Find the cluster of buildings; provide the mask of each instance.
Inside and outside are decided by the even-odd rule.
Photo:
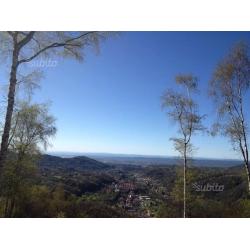
[[[140,195],[136,194],[132,191],[131,191],[125,196],[121,195],[118,201],[119,202],[119,206],[126,210],[126,211],[132,215],[135,215],[135,213],[137,217],[150,217],[151,215],[150,211],[151,199],[149,196],[145,195]]]
[[[116,193],[116,205],[123,209],[133,217],[150,217],[154,216],[155,205],[158,201],[158,199],[163,199],[167,200],[166,190],[161,184],[154,180],[146,176],[141,175],[136,173],[132,178],[120,179],[114,182],[106,188],[106,192]]]
[[[120,182],[114,183],[109,187],[109,191],[112,191],[119,194],[118,202],[118,206],[124,209],[129,213],[132,215],[136,215],[138,217],[149,217],[151,216],[150,211],[150,206],[152,201],[150,196],[148,195],[144,195],[138,194],[137,186],[135,182],[126,180],[121,180]]]

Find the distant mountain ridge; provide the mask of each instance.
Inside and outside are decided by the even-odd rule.
[[[155,157],[130,157],[132,156],[126,157],[113,157],[95,156],[91,156],[95,159],[102,162],[110,164],[110,163],[115,164],[124,164],[139,165],[143,166],[156,165],[182,165],[182,159],[175,157],[170,157],[166,158],[160,157],[159,158]],[[235,160],[206,159],[200,159],[196,158],[191,160],[191,162],[190,166],[197,167],[232,167],[237,166],[241,164],[241,161]]]
[[[62,157],[45,154],[44,154],[39,161],[39,166],[42,168],[66,168],[83,169],[90,170],[88,169],[94,170],[110,168],[110,166],[109,165],[98,161],[87,157],[85,156],[79,156],[68,158],[62,158]]]
[[[82,153],[75,153],[59,152],[57,153],[50,153],[52,154],[63,157],[63,159],[69,159],[77,157],[85,157],[89,159],[93,159],[99,162],[106,164],[126,164],[146,166],[151,165],[175,165],[183,163],[180,158],[176,157],[152,156],[132,155],[116,154],[94,153],[86,153],[85,156],[78,156]],[[198,158],[194,158],[191,165],[197,167],[232,167],[241,165],[243,163],[239,160],[231,159],[214,159]]]

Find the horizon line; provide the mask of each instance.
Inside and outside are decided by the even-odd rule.
[[[180,156],[171,155],[154,155],[146,154],[120,153],[94,152],[86,152],[68,151],[46,151],[42,153],[55,154],[71,154],[88,155],[86,154],[93,155],[102,155],[114,155],[118,157],[126,156],[133,157],[145,157],[164,158],[180,158]],[[198,157],[192,157],[190,158],[197,159],[215,160],[238,161],[242,161],[241,159],[233,158],[220,158],[204,157],[200,156]]]

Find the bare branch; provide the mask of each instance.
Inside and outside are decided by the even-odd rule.
[[[85,37],[90,34],[94,33],[96,32],[87,32],[83,34],[73,38],[69,39],[64,42],[55,42],[41,49],[33,55],[28,58],[20,60],[19,63],[20,64],[24,63],[29,62],[37,57],[44,52],[50,49],[55,48],[69,46],[76,46],[80,47],[80,45],[72,44],[73,41],[78,40],[84,37]]]

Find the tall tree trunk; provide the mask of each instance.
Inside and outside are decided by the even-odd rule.
[[[247,176],[247,178],[248,184],[247,182],[248,186],[248,191],[250,195],[250,176],[249,165],[246,161],[245,166],[245,168]]]
[[[19,52],[18,45],[17,43],[14,43],[14,47],[12,57],[12,67],[11,67],[9,84],[8,101],[6,115],[5,119],[5,123],[2,137],[0,153],[0,171],[1,171],[5,163],[6,157],[7,157],[8,145],[9,137],[10,133],[12,116],[14,107],[15,99],[15,93],[17,81],[17,77],[18,59]]]
[[[187,145],[185,143],[184,152],[184,162],[183,177],[183,217],[186,218],[186,176],[187,160],[187,153],[186,155],[187,148],[186,150]]]
[[[14,196],[11,200],[9,209],[8,214],[8,218],[12,218],[13,216],[15,205],[15,198]]]
[[[9,197],[7,197],[5,203],[4,209],[4,213],[3,215],[6,219],[7,215],[9,206]]]
[[[15,197],[10,197],[12,198],[8,198],[7,201],[5,210],[4,215],[5,218],[12,218],[13,216],[14,209],[15,205]]]

